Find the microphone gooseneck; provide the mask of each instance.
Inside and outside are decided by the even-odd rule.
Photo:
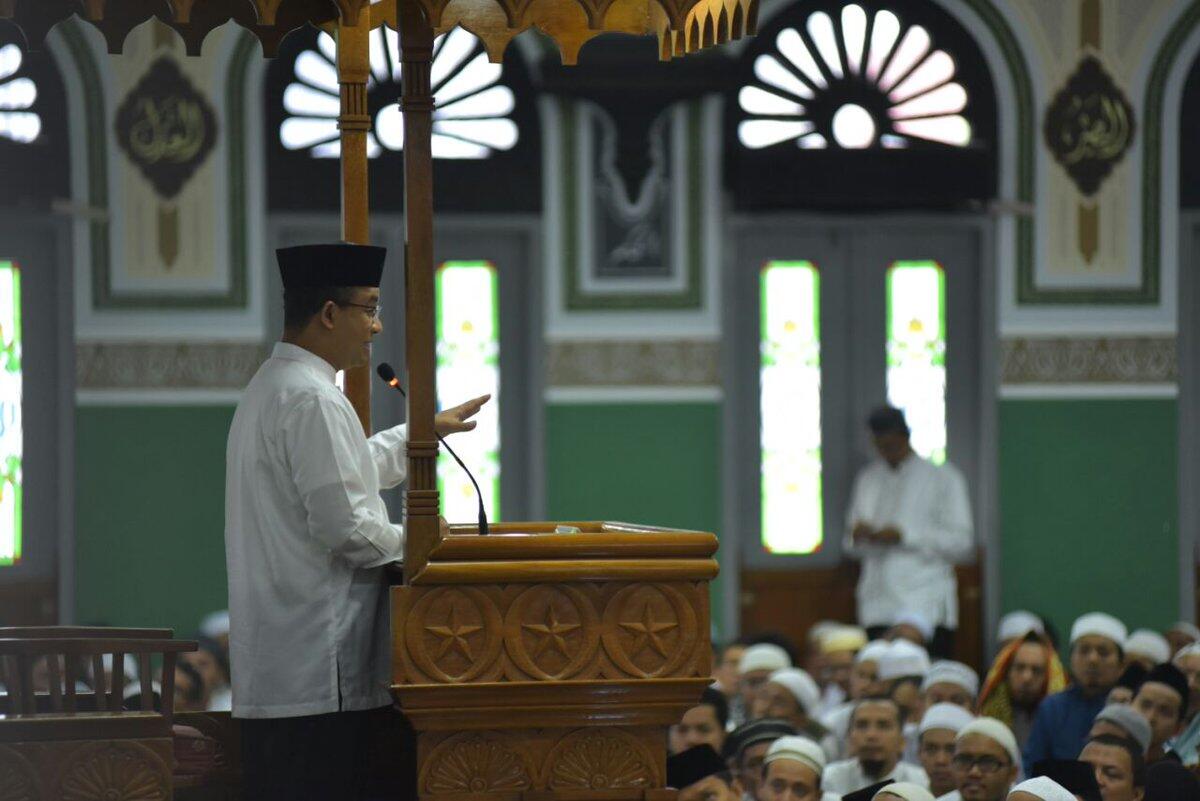
[[[435,435],[447,451],[466,474],[471,482],[477,494],[478,506],[478,527],[480,535],[488,535],[489,530],[487,517],[481,490],[475,478],[469,469],[440,434],[435,431]],[[378,364],[376,371],[380,378],[407,399],[407,394],[400,383],[395,371],[387,362]]]

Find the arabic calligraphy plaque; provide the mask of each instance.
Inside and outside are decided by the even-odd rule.
[[[1094,195],[1130,146],[1135,132],[1134,109],[1097,59],[1090,55],[1083,58],[1075,71],[1047,109],[1044,125],[1044,135],[1048,147],[1084,196]]]
[[[143,77],[133,88],[117,110],[115,123],[117,142],[163,199],[173,199],[210,154],[216,139],[216,117],[205,97],[195,88],[171,58],[164,56],[153,62]]]

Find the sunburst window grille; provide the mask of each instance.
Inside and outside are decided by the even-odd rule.
[[[786,28],[777,35],[773,52],[758,55],[753,64],[754,81],[740,89],[738,101],[746,117],[738,126],[738,138],[744,146],[757,149],[793,140],[802,148],[902,148],[923,142],[963,148],[971,142],[971,124],[961,113],[968,103],[968,93],[956,79],[956,65],[951,55],[935,47],[928,30],[917,24],[905,26],[895,13],[883,9],[870,14],[858,4],[846,4],[835,16],[820,10],[809,15],[803,28]]]
[[[41,132],[42,124],[40,115],[31,110],[39,94],[34,80],[19,75],[24,56],[16,44],[8,44],[0,47],[0,137],[20,143],[27,143],[35,141]]]
[[[500,83],[503,67],[490,62],[478,38],[458,27],[435,40],[430,80],[437,103],[432,124],[432,153],[435,158],[484,159],[497,150],[510,150],[518,140],[518,127],[508,116],[516,106],[513,91]],[[340,108],[335,42],[328,33],[320,33],[316,49],[303,50],[294,62],[293,79],[286,88],[282,100],[288,116],[280,125],[280,144],[291,150],[307,150],[316,158],[335,158],[341,155],[337,119]],[[370,51],[371,71],[368,81],[369,106],[374,116],[373,129],[367,136],[368,157],[376,158],[386,150],[397,151],[403,149],[404,129],[398,101],[401,94],[401,67],[397,32],[382,26],[371,33]]]

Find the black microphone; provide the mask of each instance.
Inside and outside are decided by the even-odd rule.
[[[480,488],[474,476],[465,464],[448,444],[442,436],[435,431],[435,435],[447,451],[468,476],[477,494],[478,504],[478,527],[480,535],[488,535],[489,530],[486,512]],[[401,393],[407,399],[407,395],[394,370],[387,362],[377,365],[377,373],[384,382]]]

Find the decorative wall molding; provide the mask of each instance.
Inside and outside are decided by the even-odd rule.
[[[1145,336],[1116,338],[1102,337],[1078,338],[1010,338],[1001,341],[1001,385],[1174,384],[1178,376],[1176,341],[1174,337]]]
[[[258,343],[230,342],[151,342],[141,343],[119,342],[85,342],[76,345],[76,383],[79,390],[116,389],[135,389],[148,390],[243,389],[268,355],[267,347]]]
[[[709,340],[588,340],[552,341],[547,343],[547,387],[578,386],[714,386],[719,384],[718,342]]]

